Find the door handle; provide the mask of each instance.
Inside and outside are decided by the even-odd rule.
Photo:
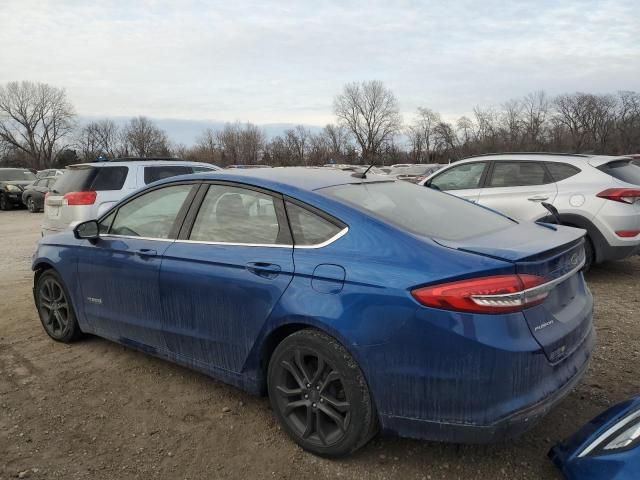
[[[141,257],[148,257],[157,256],[157,251],[152,249],[140,249],[133,252],[136,254]]]
[[[256,275],[266,278],[271,279],[277,277],[281,271],[281,267],[280,265],[264,262],[250,262],[246,264],[246,269],[250,272]]]
[[[536,195],[532,197],[529,197],[528,199],[529,201],[536,202],[540,202],[548,200],[548,195]]]

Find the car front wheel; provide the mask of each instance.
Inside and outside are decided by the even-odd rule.
[[[11,203],[4,193],[0,193],[0,210],[7,211],[7,210],[11,210],[12,206]]]
[[[54,270],[48,270],[41,274],[37,281],[35,291],[35,296],[36,306],[43,326],[46,332],[52,339],[65,343],[69,343],[78,337],[81,333],[69,295],[59,275]]]
[[[308,329],[299,331],[287,337],[278,345],[269,362],[268,379],[269,396],[275,416],[286,432],[304,449],[320,456],[337,457],[349,454],[366,444],[377,432],[377,417],[367,384],[360,369],[352,357],[342,345],[333,338],[317,330]]]

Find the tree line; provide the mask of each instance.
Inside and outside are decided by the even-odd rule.
[[[337,121],[318,130],[299,125],[269,139],[260,127],[251,123],[227,123],[223,128],[204,130],[192,146],[177,144],[148,117],[134,117],[122,126],[107,118],[78,125],[74,109],[64,89],[40,83],[22,81],[0,86],[0,165],[26,166],[39,169],[95,160],[131,156],[172,156],[224,166],[235,164],[267,164],[275,166],[306,165],[322,165],[328,163],[370,164],[417,163],[444,163],[477,154],[506,151],[546,151],[575,153],[620,154],[640,152],[640,93],[628,91],[606,94],[572,93],[550,97],[541,90],[496,106],[474,107],[470,115],[449,120],[427,107],[419,107],[408,121],[403,120],[396,95],[380,81],[347,84],[334,98],[332,107]]]

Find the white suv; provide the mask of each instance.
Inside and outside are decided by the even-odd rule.
[[[221,168],[205,163],[187,162],[172,158],[136,159],[127,158],[104,162],[80,164],[68,166],[63,174],[52,187],[44,202],[44,219],[42,227],[42,236],[60,232],[79,222],[97,218],[114,204],[131,193],[148,184],[168,177],[205,171],[217,171]]]
[[[586,229],[588,235],[587,250],[588,264],[624,258],[640,252],[640,166],[628,157],[599,156],[571,154],[508,153],[478,156],[456,162],[428,177],[420,184],[448,192],[500,212],[515,219],[535,221],[552,221],[549,212],[541,203],[546,202],[554,206],[559,212],[562,224]]]

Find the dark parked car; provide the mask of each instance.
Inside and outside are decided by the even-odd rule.
[[[25,187],[33,182],[36,178],[35,174],[28,169],[16,168],[0,168],[0,210],[9,210],[14,207],[22,205],[22,194]]]
[[[35,180],[34,182],[26,186],[22,194],[22,201],[31,213],[36,213],[40,211],[44,208],[44,203],[45,195],[48,193],[59,177],[47,177]]]
[[[514,220],[453,196],[384,176],[323,169],[289,168],[240,170],[177,177],[154,183],[122,200],[98,218],[42,239],[33,258],[35,303],[45,330],[54,340],[69,342],[86,331],[198,370],[254,393],[268,393],[274,414],[284,430],[305,449],[324,456],[346,455],[365,444],[379,429],[402,436],[457,442],[495,441],[518,435],[534,425],[555,403],[568,394],[585,371],[593,347],[592,298],[581,273],[584,260],[584,230]]]

